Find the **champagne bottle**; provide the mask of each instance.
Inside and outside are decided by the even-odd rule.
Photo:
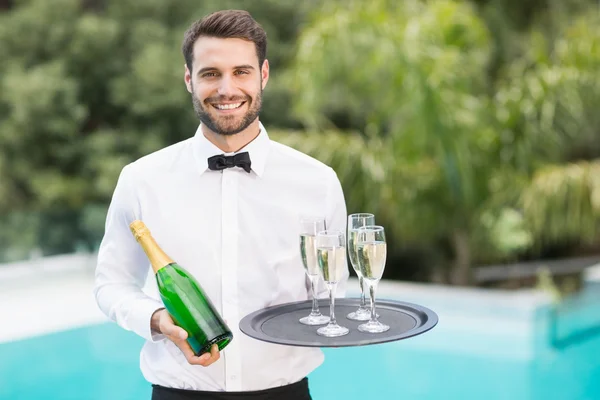
[[[220,351],[227,346],[233,338],[232,333],[198,283],[185,269],[176,263],[160,248],[146,226],[142,221],[136,220],[130,224],[130,228],[136,240],[144,250],[152,266],[161,298],[167,310],[173,319],[175,324],[184,329],[188,334],[187,340],[197,357],[206,352],[210,352],[212,345],[216,343]]]

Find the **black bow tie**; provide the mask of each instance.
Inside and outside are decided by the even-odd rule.
[[[218,155],[213,156],[208,159],[208,166],[210,170],[222,170],[227,168],[231,168],[235,166],[242,168],[248,173],[252,172],[251,171],[251,162],[250,157],[248,152],[244,152],[232,156]]]

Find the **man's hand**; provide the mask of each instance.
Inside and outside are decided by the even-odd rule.
[[[205,353],[199,357],[195,355],[187,340],[187,332],[179,326],[175,325],[171,317],[166,309],[162,308],[154,312],[151,319],[151,329],[166,336],[170,340],[180,349],[190,364],[197,365],[201,365],[205,367],[209,366],[220,358],[220,355],[217,344],[213,345],[210,353]]]

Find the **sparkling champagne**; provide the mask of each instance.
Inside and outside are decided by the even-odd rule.
[[[361,276],[361,271],[358,262],[358,251],[357,244],[358,230],[349,230],[348,235],[348,253],[350,258],[350,262],[353,268],[359,277]]]
[[[374,241],[370,242],[358,243],[358,260],[361,273],[364,279],[371,280],[378,280],[382,277],[386,261],[387,249],[386,242],[380,241]]]
[[[325,283],[330,284],[339,282],[342,278],[345,265],[345,247],[323,247],[317,249],[317,254],[319,269]]]
[[[314,276],[318,275],[318,264],[316,254],[316,248],[315,237],[314,235],[302,234],[300,237],[300,247],[303,264],[307,274],[310,276]]]
[[[174,322],[188,333],[188,342],[197,356],[210,351],[213,344],[217,344],[220,351],[226,347],[233,338],[232,332],[223,320],[212,303],[196,280],[183,268],[176,263],[159,247],[146,226],[142,221],[136,220],[129,225],[132,233],[145,252],[154,270],[157,284],[162,301]]]

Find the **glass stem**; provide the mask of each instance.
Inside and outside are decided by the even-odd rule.
[[[361,298],[360,307],[361,309],[365,309],[366,307],[366,298],[364,288],[364,280],[361,275],[360,277],[359,275],[359,284],[361,292]]]
[[[315,280],[316,282],[315,276],[311,275],[308,277],[310,278],[311,286],[312,299],[313,299],[312,305],[312,309],[311,314],[315,315],[319,314],[318,303],[315,287]]]
[[[371,313],[371,319],[372,323],[377,321],[376,315],[375,304],[375,293],[376,283],[371,283],[367,286],[369,286],[370,293]]]
[[[334,312],[335,304],[335,299],[336,285],[335,283],[333,284],[329,284],[330,300],[330,325],[336,325],[335,310]]]

